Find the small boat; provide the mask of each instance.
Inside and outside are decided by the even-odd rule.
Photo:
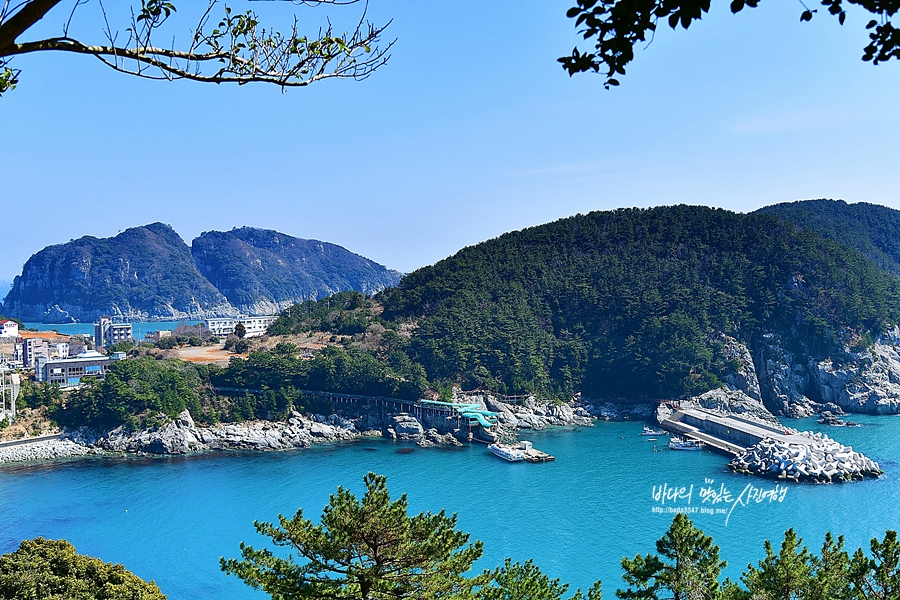
[[[644,436],[663,436],[667,433],[662,430],[654,430],[644,425],[641,435]]]
[[[700,441],[684,438],[673,437],[669,441],[668,445],[671,450],[683,450],[694,451],[703,449],[704,443]]]
[[[648,442],[656,442],[657,440],[657,438],[652,438],[652,437],[647,439]]]
[[[509,462],[520,462],[525,460],[525,453],[522,449],[512,446],[500,443],[488,444],[488,448],[493,454]]]

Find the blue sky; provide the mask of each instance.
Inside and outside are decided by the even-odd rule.
[[[681,203],[712,205],[743,212],[782,201],[824,197],[877,203],[900,208],[897,140],[900,133],[900,71],[897,63],[874,67],[860,60],[868,15],[851,11],[843,28],[824,13],[801,25],[799,2],[763,2],[759,8],[731,16],[727,2],[714,2],[713,13],[687,31],[662,28],[651,45],[640,49],[620,88],[606,92],[598,76],[568,77],[555,61],[578,42],[572,22],[564,17],[570,1],[428,1],[370,0],[369,15],[377,23],[394,18],[388,32],[398,38],[389,63],[365,82],[329,81],[285,93],[266,85],[238,87],[144,81],[112,72],[91,58],[48,54],[22,57],[15,64],[23,70],[19,88],[0,99],[3,140],[0,204],[12,232],[0,237],[0,279],[12,279],[30,255],[45,246],[86,235],[111,236],[128,227],[159,221],[171,224],[188,242],[203,231],[248,225],[333,242],[404,272],[430,264],[465,246],[517,229],[592,210]],[[285,25],[293,12],[315,27],[329,13],[339,21],[359,9],[254,3],[268,21]],[[100,24],[86,11],[78,27],[100,42]],[[48,16],[49,33],[56,33],[65,17],[61,12]],[[180,2],[181,14],[189,14],[192,3]]]

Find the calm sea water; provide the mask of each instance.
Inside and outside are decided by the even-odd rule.
[[[80,323],[52,324],[25,322],[25,326],[30,329],[34,329],[40,331],[49,331],[54,330],[66,335],[89,334],[93,335],[94,328],[92,323]],[[133,335],[135,340],[143,340],[145,334],[152,331],[173,330],[180,325],[194,325],[202,323],[202,321],[161,321],[159,322],[137,322],[133,323]]]
[[[154,580],[172,600],[211,598],[261,599],[266,597],[219,571],[218,557],[237,557],[241,540],[261,547],[266,542],[253,531],[253,520],[275,520],[280,512],[291,516],[299,508],[315,519],[339,484],[361,493],[363,475],[368,471],[385,474],[393,494],[407,493],[412,511],[456,511],[460,527],[485,543],[485,554],[478,567],[495,567],[507,556],[520,561],[532,558],[546,573],[583,588],[599,577],[609,598],[621,584],[620,557],[654,551],[654,541],[663,534],[674,515],[656,512],[662,504],[653,498],[654,487],[694,487],[689,505],[684,498],[661,507],[730,508],[701,501],[701,490],[726,488],[736,499],[751,485],[770,491],[775,484],[726,472],[727,458],[707,452],[653,452],[653,443],[640,438],[641,423],[600,423],[592,428],[558,430],[526,436],[558,459],[548,464],[508,464],[496,458],[480,445],[458,449],[426,449],[379,440],[279,453],[228,453],[179,458],[94,458],[1,468],[0,476],[0,553],[14,550],[21,539],[39,536],[69,539],[80,552],[123,564],[141,577]],[[829,435],[878,460],[887,474],[880,480],[841,485],[790,485],[781,500],[734,507],[726,523],[726,515],[694,513],[691,518],[720,544],[731,577],[762,556],[763,539],[780,540],[787,527],[794,527],[809,545],[819,550],[825,531],[843,532],[852,548],[867,546],[868,540],[900,525],[900,417],[853,417],[866,426],[855,429],[829,429]],[[812,419],[789,424],[808,429],[820,428]]]

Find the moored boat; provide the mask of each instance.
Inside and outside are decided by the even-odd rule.
[[[663,436],[667,433],[662,430],[655,430],[648,427],[644,425],[641,435],[644,436]]]
[[[525,452],[519,448],[500,443],[496,443],[488,445],[488,449],[497,456],[509,462],[519,462],[525,460]]]
[[[674,437],[669,440],[668,445],[671,450],[683,450],[694,451],[703,449],[704,443],[700,441],[691,439]]]

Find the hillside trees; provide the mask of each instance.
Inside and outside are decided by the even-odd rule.
[[[674,29],[680,25],[685,29],[709,11],[712,0],[576,0],[576,5],[567,12],[567,16],[574,19],[581,35],[594,46],[593,51],[574,48],[571,55],[558,59],[569,75],[582,72],[602,73],[606,78],[606,88],[619,85],[618,77],[625,74],[625,66],[634,59],[634,45],[651,40],[661,19]],[[900,57],[900,29],[894,25],[893,20],[900,10],[900,0],[845,0],[821,0],[821,5],[843,25],[847,16],[846,5],[860,7],[871,14],[865,27],[869,32],[869,43],[864,49],[862,59],[876,64]],[[746,8],[758,8],[760,0],[731,0],[730,9],[736,14]],[[800,21],[810,21],[817,10],[811,9],[801,2]]]
[[[467,389],[481,387],[504,393],[532,392],[565,398],[578,391],[593,397],[680,397],[717,387],[730,368],[722,352],[721,332],[752,345],[768,332],[778,334],[798,353],[820,356],[840,355],[846,329],[877,334],[900,318],[899,283],[857,253],[790,223],[763,215],[743,215],[700,207],[677,206],[588,213],[508,234],[465,249],[440,262],[407,275],[399,285],[376,296],[385,308],[379,319],[394,323],[416,323],[405,352],[424,367],[430,379],[458,383]]]
[[[341,33],[335,32],[330,24],[315,35],[302,34],[297,17],[285,34],[262,23],[254,10],[238,11],[216,0],[197,3],[193,15],[183,17],[192,20],[192,26],[184,27],[190,35],[177,46],[172,41],[182,2],[162,0],[142,0],[138,3],[114,3],[108,7],[98,0],[79,0],[71,9],[60,0],[24,0],[0,3],[0,94],[16,86],[21,71],[12,66],[12,58],[29,53],[55,51],[93,56],[116,71],[151,79],[182,79],[214,83],[268,82],[283,87],[298,87],[329,78],[364,79],[387,61],[391,41],[382,46],[385,27],[365,22],[365,11],[353,30]],[[51,14],[64,23],[58,34],[47,37],[39,25]],[[82,37],[78,21],[82,16],[93,21],[98,37]],[[357,0],[318,0],[307,4],[351,4]]]

